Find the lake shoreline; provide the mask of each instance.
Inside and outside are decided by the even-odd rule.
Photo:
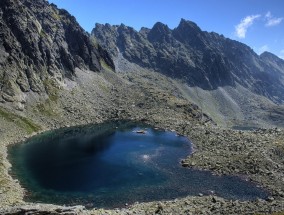
[[[157,87],[155,82],[144,82],[143,76],[152,77],[153,73],[133,73],[115,74],[111,71],[105,71],[100,74],[78,70],[76,80],[74,80],[74,88],[58,90],[58,100],[51,102],[52,106],[45,101],[31,100],[26,104],[26,109],[22,112],[17,112],[0,107],[8,113],[16,113],[12,115],[7,114],[0,118],[0,130],[1,134],[0,149],[0,214],[6,214],[14,212],[29,211],[35,213],[42,213],[51,212],[55,214],[61,214],[65,211],[75,214],[148,214],[158,213],[171,214],[208,214],[212,213],[219,214],[241,214],[270,213],[284,210],[284,165],[283,156],[279,156],[284,149],[284,131],[279,129],[265,129],[254,131],[235,131],[216,126],[209,116],[205,117],[196,105],[180,97],[172,96],[176,89],[169,84],[170,80],[158,74],[153,76],[160,79],[161,86]],[[82,207],[72,207],[68,208],[61,206],[23,202],[25,192],[17,180],[13,179],[9,174],[10,165],[7,159],[7,145],[20,143],[27,138],[41,132],[66,127],[99,123],[109,120],[129,119],[146,123],[158,128],[169,130],[175,130],[178,134],[188,137],[194,145],[196,149],[195,153],[187,158],[183,158],[187,166],[205,170],[209,170],[216,174],[239,175],[245,175],[251,180],[259,184],[273,194],[267,200],[245,201],[233,201],[213,196],[188,197],[169,201],[164,201],[126,205],[124,209],[108,210],[99,209],[87,210]],[[18,122],[26,122],[16,114],[23,116],[42,128],[40,131],[31,132],[26,123],[19,124]],[[131,83],[126,81],[127,77],[131,77]],[[108,87],[102,89],[100,85]],[[72,81],[66,80],[67,84]]]
[[[246,211],[245,207],[252,208],[257,211],[266,211],[270,208],[274,208],[276,210],[283,210],[283,198],[282,194],[284,187],[283,185],[279,187],[280,183],[276,183],[272,180],[267,180],[266,175],[261,173],[253,174],[247,169],[241,169],[237,170],[232,167],[230,168],[224,163],[227,161],[216,157],[217,150],[224,149],[222,156],[226,157],[230,156],[230,150],[218,142],[220,145],[216,145],[216,140],[223,138],[225,140],[223,133],[226,133],[225,137],[229,139],[238,139],[239,141],[234,140],[234,145],[243,144],[240,137],[245,138],[250,138],[251,141],[261,142],[260,139],[264,141],[273,141],[283,137],[284,135],[282,130],[270,129],[250,132],[236,131],[209,126],[200,125],[186,128],[178,124],[168,125],[163,128],[162,124],[152,124],[153,122],[149,121],[148,123],[153,126],[163,129],[174,130],[181,135],[186,135],[194,144],[197,149],[194,154],[185,159],[184,162],[188,164],[188,166],[202,170],[209,170],[220,175],[244,175],[252,181],[260,185],[271,192],[273,195],[266,200],[258,200],[255,202],[246,201],[242,202],[223,199],[215,196],[201,196],[197,197],[191,196],[173,201],[161,201],[155,202],[134,204],[133,206],[127,205],[125,209],[120,209],[121,212],[125,211],[149,211],[161,204],[167,205],[168,211],[177,210],[177,207],[185,208],[179,204],[185,204],[185,202],[196,200],[199,203],[208,201],[208,199],[217,199],[222,202],[230,208],[230,210],[235,209],[228,206],[233,202],[237,202],[237,205],[246,205],[242,210]],[[1,210],[8,211],[17,208],[21,208],[26,206],[20,206],[28,204],[28,208],[32,208],[41,205],[43,209],[45,204],[34,204],[22,202],[24,191],[19,185],[17,181],[13,180],[17,187],[16,191],[14,196],[19,206],[13,207],[9,207]],[[80,207],[81,213],[102,213],[103,209],[94,209],[90,211],[83,209]],[[20,142],[26,139],[28,137],[18,137],[16,141]],[[48,207],[50,211],[53,208],[60,208],[60,206],[53,206]],[[246,147],[250,148],[254,144],[247,144]],[[109,212],[114,212],[118,210],[106,210]],[[15,144],[15,140],[10,143],[11,144]],[[79,208],[75,207],[75,211]]]
[[[91,209],[92,207],[112,209],[118,207],[123,207],[125,203],[130,205],[138,201],[154,201],[192,196],[215,194],[229,200],[252,201],[259,198],[266,199],[269,194],[244,178],[237,176],[218,176],[207,170],[199,170],[195,168],[183,168],[180,164],[181,159],[191,154],[192,144],[188,138],[169,130],[156,129],[144,123],[129,121],[112,121],[98,124],[60,129],[27,139],[23,146],[15,145],[9,149],[9,161],[15,166],[11,172],[30,192],[25,198],[27,202],[44,202],[50,204],[58,204],[71,205],[82,204]],[[113,198],[113,194],[121,197],[119,199]],[[109,177],[109,175],[116,177],[115,181]],[[189,186],[183,186],[188,182]],[[103,165],[105,169],[99,168]],[[22,167],[22,163],[27,164]],[[75,182],[72,178],[76,178]]]

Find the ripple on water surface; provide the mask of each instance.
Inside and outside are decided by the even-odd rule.
[[[191,144],[189,140],[172,132],[154,129],[149,126],[132,122],[110,122],[96,125],[61,129],[44,133],[29,139],[25,143],[15,145],[9,148],[9,158],[12,164],[12,172],[20,181],[23,187],[27,188],[28,194],[25,199],[29,201],[60,204],[85,204],[89,206],[110,208],[122,206],[126,203],[170,199],[189,195],[208,194],[213,192],[219,196],[232,199],[249,200],[266,197],[267,193],[251,183],[237,177],[225,176],[214,176],[210,172],[194,170],[181,167],[180,161],[192,152]]]

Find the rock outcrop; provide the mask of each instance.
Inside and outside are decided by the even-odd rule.
[[[139,31],[124,25],[118,25],[112,26],[108,24],[103,25],[98,23],[91,33],[104,48],[108,48],[114,59],[118,59],[120,55],[125,59],[144,68],[160,72],[171,77],[184,80],[190,86],[197,86],[207,90],[213,90],[219,87],[240,85],[254,93],[264,96],[277,103],[282,103],[284,100],[284,87],[283,83],[284,71],[284,61],[274,55],[267,53],[259,56],[248,46],[239,42],[232,40],[213,32],[202,31],[195,23],[182,19],[179,25],[175,29],[171,29],[166,25],[159,22],[154,25],[152,29],[143,28]]]
[[[68,78],[72,79],[76,67],[99,72],[102,68],[102,61],[114,70],[114,65],[112,60],[106,51],[90,38],[89,34],[84,31],[77,22],[75,18],[69,14],[66,10],[59,9],[53,4],[50,5],[46,0],[1,0],[0,5],[0,102],[14,102],[25,103],[25,93],[30,92],[35,92],[39,94],[52,94],[53,88],[59,88],[64,78]]]

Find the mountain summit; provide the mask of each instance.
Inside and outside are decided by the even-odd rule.
[[[115,59],[121,56],[128,61],[136,64],[144,68],[150,69],[184,81],[190,86],[197,86],[205,90],[213,90],[219,87],[240,85],[252,92],[264,96],[277,103],[282,103],[284,100],[284,94],[283,71],[284,61],[274,55],[266,53],[260,56],[255,53],[251,48],[244,44],[224,37],[216,33],[203,31],[193,22],[182,19],[178,27],[171,29],[166,25],[159,22],[154,25],[152,29],[143,28],[139,31],[124,25],[116,26],[97,24],[93,30],[92,34],[104,48],[107,48]]]
[[[65,10],[60,10],[53,4],[49,4],[44,0],[1,0],[0,5],[0,63],[1,89],[0,102],[25,102],[24,93],[31,92],[51,94],[51,88],[59,86],[64,77],[72,78],[76,67],[97,71],[101,71],[101,62],[103,61],[114,69],[113,63],[107,52],[94,42],[84,30],[79,25],[73,16],[72,16]]]

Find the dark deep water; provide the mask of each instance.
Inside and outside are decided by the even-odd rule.
[[[22,144],[18,144],[9,148],[9,158],[12,165],[11,174],[18,178],[23,186],[29,191],[26,200],[30,201],[71,205],[76,204],[84,204],[90,207],[103,207],[107,208],[120,207],[127,203],[156,200],[172,199],[189,195],[208,194],[213,191],[216,195],[231,199],[250,200],[258,198],[266,198],[267,193],[251,183],[237,177],[225,176],[214,176],[210,172],[194,170],[181,167],[180,160],[191,154],[191,144],[187,138],[179,136],[172,132],[153,129],[149,126],[131,122],[113,122],[96,125],[61,129],[45,133],[32,138]],[[147,134],[139,134],[133,131],[147,128]]]

